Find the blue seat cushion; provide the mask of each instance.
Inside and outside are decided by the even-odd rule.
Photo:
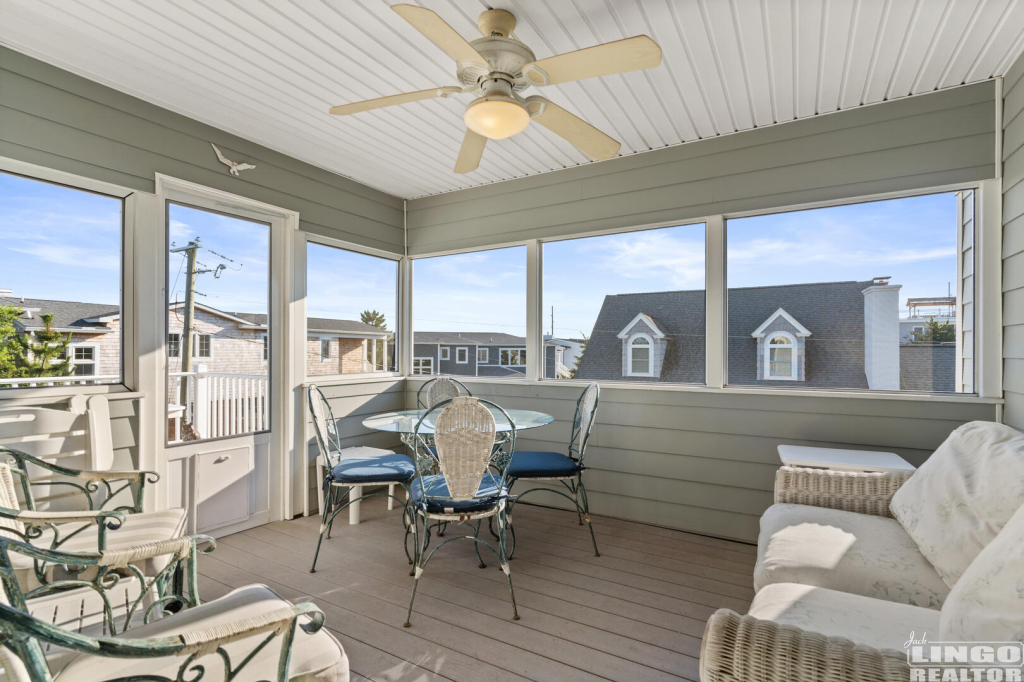
[[[520,451],[516,450],[513,454],[507,473],[510,478],[556,478],[569,477],[577,474],[581,469],[580,464],[564,454],[556,452],[532,451]]]
[[[416,472],[415,466],[409,458],[400,454],[391,454],[368,457],[361,457],[343,458],[331,469],[331,477],[334,482],[354,485],[378,483],[404,482],[414,477]]]
[[[469,500],[431,499],[435,497],[447,498],[450,494],[444,476],[440,474],[422,476],[422,488],[420,481],[414,481],[410,486],[410,498],[415,507],[430,513],[468,513],[488,511],[496,506],[507,494],[507,490],[499,487],[502,479],[490,473],[485,473],[478,489],[479,497]]]

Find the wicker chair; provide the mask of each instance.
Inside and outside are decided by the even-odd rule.
[[[450,377],[443,376],[432,379],[424,383],[417,393],[417,409],[428,410],[441,402],[460,396],[471,396],[472,394],[463,383]]]
[[[584,459],[599,400],[600,389],[598,383],[589,383],[577,402],[567,454],[559,452],[527,451],[515,451],[506,471],[510,490],[520,481],[540,482],[545,481],[557,482],[564,486],[568,493],[553,487],[536,487],[517,494],[513,504],[532,492],[540,491],[551,492],[562,496],[572,502],[577,512],[579,524],[586,522],[589,528],[596,557],[600,556],[589,514],[589,504],[582,476],[585,469]],[[515,535],[512,531],[512,552],[514,552]]]
[[[700,673],[702,682],[820,682],[824,680],[839,682],[905,682],[911,677],[906,652],[894,649],[881,649],[855,643],[846,638],[827,635],[720,608],[709,620],[704,633],[700,663]],[[909,477],[910,473],[866,473],[782,467],[776,475],[775,502],[809,505],[889,517],[889,503],[896,491]],[[898,605],[909,610],[917,607]]]
[[[0,537],[0,662],[6,682],[80,682],[86,680],[179,680],[204,678],[208,668],[215,677],[223,670],[225,679],[320,679],[344,682],[349,679],[348,660],[340,644],[323,627],[324,615],[313,603],[291,604],[263,585],[244,586],[208,604],[199,604],[197,555],[212,551],[216,543],[208,536],[191,536],[95,553],[73,554],[45,549]],[[15,555],[44,563],[63,565],[69,575],[91,573],[96,578],[69,578],[25,592],[14,577]],[[158,575],[146,577],[140,563],[162,556],[164,568]],[[157,599],[161,582],[171,586]]]
[[[394,485],[401,485],[405,490],[407,499],[409,491],[408,484],[417,472],[415,466],[409,458],[391,451],[366,448],[341,449],[336,427],[336,422],[329,404],[320,389],[314,385],[308,388],[308,397],[317,444],[320,452],[317,462],[323,462],[322,496],[320,532],[310,572],[314,572],[324,535],[329,538],[335,517],[354,503],[365,498],[383,496],[402,505],[408,536],[410,525],[406,500],[393,496]],[[372,492],[352,497],[352,491],[367,486],[375,487],[388,485],[388,492]]]
[[[414,436],[418,444],[425,445],[429,426],[433,424],[432,440],[436,447],[440,473],[436,474],[418,467],[417,476],[411,486],[411,505],[415,551],[414,580],[405,627],[409,627],[418,582],[427,564],[436,551],[451,541],[466,539],[472,541],[481,569],[486,567],[479,550],[482,544],[494,553],[507,580],[515,620],[519,620],[506,549],[506,530],[510,523],[508,502],[509,498],[504,474],[498,475],[490,472],[499,451],[495,446],[497,431],[494,417],[488,407],[501,412],[512,426],[509,436],[510,451],[514,448],[515,432],[514,422],[502,408],[491,402],[467,396],[460,396],[439,403],[425,413],[417,424]],[[428,552],[430,540],[429,525],[431,521],[446,523],[453,522],[475,522],[473,534],[446,538]],[[484,518],[497,520],[497,548],[479,537],[481,522]]]

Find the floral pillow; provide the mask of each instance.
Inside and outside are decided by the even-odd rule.
[[[1024,434],[1004,425],[979,421],[965,424],[955,430],[935,452],[894,495],[889,510],[917,544],[921,552],[948,585],[952,588],[985,546],[991,542],[1024,501]]]
[[[1021,507],[1001,531],[981,552],[960,578],[943,605],[940,618],[940,641],[977,641],[1000,642],[1024,640],[1024,507]]]

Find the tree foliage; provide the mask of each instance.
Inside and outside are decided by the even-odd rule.
[[[34,336],[24,335],[15,337],[20,347],[20,353],[14,358],[18,376],[25,377],[58,377],[71,375],[72,371],[68,348],[71,338],[70,332],[65,336],[53,330],[52,326],[53,314],[44,314],[40,316],[44,323],[44,331],[35,331]]]
[[[580,366],[581,360],[589,342],[589,338],[581,332],[582,340],[580,351],[575,359],[574,366],[569,373],[569,378],[575,378]]]
[[[373,326],[382,330],[387,330],[385,315],[375,310],[364,310],[360,315],[360,322]]]
[[[956,338],[954,324],[950,322],[939,322],[933,317],[928,319],[923,329],[919,331],[915,329],[911,334],[911,341],[915,344],[935,344],[951,342],[955,342]]]
[[[12,378],[18,375],[15,359],[20,353],[20,345],[17,340],[16,331],[14,320],[23,312],[20,308],[13,306],[0,306],[0,378]]]

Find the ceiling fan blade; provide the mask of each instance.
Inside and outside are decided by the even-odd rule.
[[[429,9],[407,4],[398,4],[391,7],[396,12],[450,57],[458,62],[476,62],[490,70],[490,66],[486,59],[479,54],[473,46],[438,15]]]
[[[463,174],[468,173],[477,169],[483,153],[488,138],[477,133],[471,130],[467,129],[454,169],[454,173]]]
[[[445,97],[462,92],[463,88],[454,85],[382,97],[333,107],[328,112],[335,115],[346,115],[379,108],[440,97]]]
[[[642,35],[595,46],[529,63],[523,67],[523,74],[530,84],[539,86],[556,84],[613,74],[655,67],[661,63],[662,52],[657,43],[647,36]]]
[[[532,120],[563,138],[596,160],[605,160],[614,157],[620,149],[620,143],[593,126],[543,97],[533,96],[526,99],[528,109],[531,113]]]

